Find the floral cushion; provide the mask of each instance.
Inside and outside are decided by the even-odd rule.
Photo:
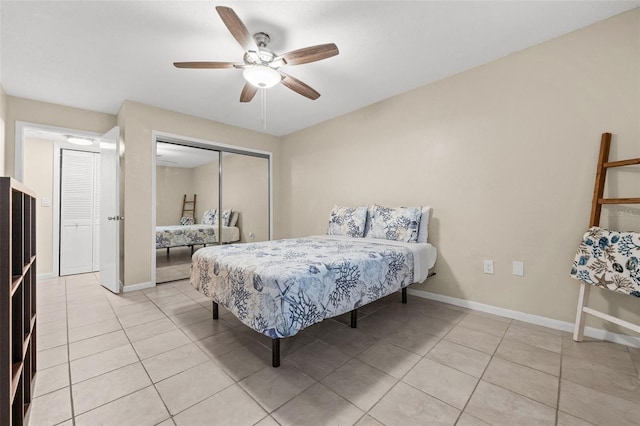
[[[193,225],[194,223],[194,219],[193,217],[183,216],[180,220],[180,225]]]
[[[616,232],[597,227],[592,227],[585,233],[577,251],[571,272],[572,277],[583,282],[624,294],[640,297],[640,232]]]
[[[204,212],[201,223],[203,224],[210,225],[214,225],[217,221],[218,211],[216,210],[208,210]]]
[[[419,228],[422,212],[421,207],[408,207],[390,208],[374,205],[369,210],[369,219],[368,228],[366,234],[366,238],[376,238],[408,242],[417,242]]]
[[[335,205],[331,212],[327,235],[346,235],[352,237],[363,237],[366,222],[367,208],[366,206],[358,207],[342,207]]]

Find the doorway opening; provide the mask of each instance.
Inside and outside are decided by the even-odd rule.
[[[94,217],[98,206],[93,202],[96,190],[93,173],[99,166],[99,153],[98,134],[71,129],[67,129],[29,123],[21,123],[16,130],[16,177],[37,193],[36,207],[37,233],[36,247],[38,259],[38,279],[46,279],[76,273],[98,271],[99,262],[93,262],[97,258],[99,243],[99,231],[87,216]],[[88,267],[78,268],[78,262],[74,258],[78,251],[77,247],[83,247]],[[91,168],[83,167],[82,161],[91,157]],[[85,156],[80,162],[74,160],[77,155]],[[66,206],[61,216],[62,205]],[[77,145],[78,141],[86,145]],[[63,178],[65,171],[69,173]]]

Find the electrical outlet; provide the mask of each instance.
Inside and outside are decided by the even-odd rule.
[[[494,264],[493,260],[484,260],[483,265],[483,272],[486,274],[494,274]]]
[[[255,234],[252,232],[250,232],[249,235],[250,240],[253,241],[255,240]]]
[[[50,207],[50,199],[47,197],[43,197],[41,200],[41,206],[44,207]]]
[[[520,261],[513,261],[513,263],[512,272],[514,276],[524,276],[524,262]]]

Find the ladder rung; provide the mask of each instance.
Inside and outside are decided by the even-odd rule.
[[[603,167],[606,168],[618,167],[632,165],[636,165],[640,164],[640,158],[634,158],[636,159],[631,159],[612,162],[607,162],[603,164]]]
[[[640,198],[608,198],[604,199],[598,199],[598,203],[601,204],[640,204]]]

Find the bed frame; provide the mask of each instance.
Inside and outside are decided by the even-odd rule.
[[[280,342],[281,338],[272,338],[272,367],[276,368],[280,366]],[[351,316],[350,321],[350,328],[357,328],[357,308],[350,311]],[[217,302],[212,301],[212,311],[214,320],[219,320],[219,307]],[[401,300],[403,304],[407,304],[408,300],[407,289],[408,286],[401,289]],[[434,272],[430,272],[427,276],[427,280],[437,274]]]

